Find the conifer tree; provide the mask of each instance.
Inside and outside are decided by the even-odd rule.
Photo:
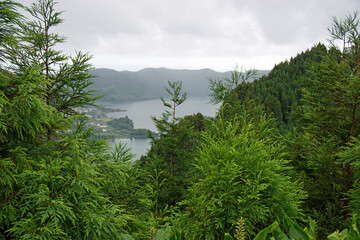
[[[186,239],[223,239],[227,232],[235,235],[236,227],[239,217],[243,220],[249,240],[259,226],[267,226],[273,220],[287,216],[293,219],[301,218],[301,204],[304,194],[299,184],[292,181],[286,173],[289,169],[288,164],[281,152],[282,146],[271,138],[271,131],[268,127],[270,122],[263,118],[259,123],[255,123],[246,116],[226,123],[220,116],[212,125],[213,130],[204,132],[200,151],[195,165],[200,171],[200,180],[190,188],[190,197],[182,203],[186,210],[184,214],[179,214],[175,222],[183,232]]]
[[[17,22],[21,17],[20,13],[17,11],[17,7],[21,7],[20,3],[16,3],[11,1],[1,1],[0,4],[0,64],[5,61],[6,61],[8,56],[8,52],[6,50],[7,46],[12,45],[14,44],[16,39],[14,35],[15,35],[16,31],[16,24]]]
[[[152,138],[152,145],[148,155],[141,158],[138,163],[145,172],[146,183],[149,185],[153,196],[155,196],[154,192],[156,192],[156,198],[152,197],[157,204],[153,214],[158,217],[166,207],[175,206],[177,203],[185,198],[187,193],[186,189],[196,177],[194,173],[194,169],[192,165],[200,132],[204,130],[204,117],[200,114],[181,118],[174,114],[177,110],[178,106],[184,102],[188,95],[182,92],[181,85],[181,81],[176,82],[169,82],[169,87],[166,89],[170,96],[171,103],[162,98],[163,104],[167,109],[160,118],[153,117],[154,122],[160,134],[159,138]],[[159,185],[159,188],[154,187]]]
[[[351,162],[347,161],[343,162],[339,160],[337,153],[358,135],[358,127],[360,115],[360,79],[358,75],[359,31],[359,21],[356,14],[347,16],[344,20],[334,19],[334,26],[329,29],[332,43],[328,56],[324,57],[323,61],[313,65],[310,75],[306,80],[306,86],[303,90],[302,106],[300,108],[303,132],[299,135],[302,149],[299,157],[296,162],[298,166],[299,177],[305,179],[305,186],[310,196],[305,205],[313,218],[318,220],[320,232],[322,236],[329,234],[344,223],[349,216],[348,211],[349,202],[348,195],[353,186],[354,181]],[[341,40],[341,46],[336,45],[337,40]]]
[[[159,119],[155,117],[152,118],[154,122],[156,127],[160,133],[167,136],[168,140],[164,141],[169,143],[167,147],[171,152],[171,158],[170,163],[172,170],[172,176],[175,176],[175,164],[176,159],[175,152],[175,148],[170,145],[179,145],[176,142],[177,138],[176,134],[178,125],[179,118],[176,118],[176,108],[184,102],[187,98],[187,92],[183,92],[181,95],[182,87],[182,81],[176,81],[174,82],[168,81],[169,88],[165,88],[168,93],[171,97],[170,99],[171,103],[167,103],[163,98],[161,98],[163,105],[172,111],[167,110],[163,113],[162,117]],[[172,115],[172,120],[170,121],[167,119]]]
[[[89,72],[93,67],[89,62],[92,58],[89,54],[85,54],[81,52],[76,52],[74,56],[67,56],[57,49],[57,45],[65,42],[65,37],[53,32],[53,29],[64,21],[60,18],[61,12],[55,11],[56,3],[52,0],[39,0],[35,3],[32,3],[30,7],[25,8],[33,19],[28,21],[24,21],[20,24],[21,30],[19,34],[19,44],[10,47],[9,51],[11,52],[10,62],[12,63],[12,67],[18,73],[24,72],[29,66],[39,68],[42,76],[49,80],[46,86],[46,91],[45,100],[47,104],[68,115],[72,115],[75,113],[74,108],[93,104],[97,98],[92,95],[90,90],[86,89],[92,82],[91,78],[94,77]]]
[[[88,59],[79,54],[73,59],[71,64],[62,61],[66,59],[58,52],[51,47],[62,38],[45,30],[61,22],[58,17],[60,13],[54,12],[54,1],[40,0],[28,9],[36,20],[21,23],[22,32],[19,37],[19,45],[6,45],[7,54],[5,61],[12,63],[12,68],[3,69],[0,73],[0,233],[0,239],[121,239],[124,235],[129,218],[127,210],[120,205],[122,195],[126,192],[125,184],[127,168],[126,159],[131,158],[125,149],[118,149],[116,154],[109,154],[107,143],[102,140],[89,140],[90,131],[84,128],[84,124],[79,124],[73,129],[74,119],[68,117],[72,112],[74,107],[92,103],[95,98],[84,87],[90,83]],[[47,139],[43,136],[49,136],[49,129],[53,132],[57,132],[57,138]]]
[[[353,138],[353,142],[349,144],[349,146],[344,147],[342,151],[337,154],[343,164],[349,164],[353,173],[351,177],[353,184],[349,191],[348,195],[349,199],[349,212],[354,218],[359,219],[360,205],[360,149],[360,142],[358,138]]]
[[[250,69],[240,68],[236,65],[231,73],[231,78],[217,79],[209,79],[209,87],[211,91],[212,91],[210,95],[211,99],[210,102],[214,104],[216,104],[220,103],[226,99],[229,99],[229,97],[232,93],[232,90],[236,89],[240,84],[244,84],[247,81],[255,77],[257,73],[258,72],[254,69]],[[235,94],[234,99],[237,100],[238,96],[238,92],[235,92]]]

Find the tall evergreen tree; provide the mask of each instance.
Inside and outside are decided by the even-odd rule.
[[[257,73],[258,72],[254,69],[246,69],[242,67],[240,68],[236,65],[231,73],[231,78],[217,79],[209,79],[209,87],[211,91],[210,97],[211,97],[210,103],[217,104],[222,102],[226,99],[229,99],[234,89],[238,88],[241,84],[244,84],[251,79],[255,78]],[[238,92],[234,92],[235,96],[231,97],[237,100],[238,96]]]
[[[21,16],[19,12],[17,11],[17,7],[21,7],[20,3],[16,3],[11,1],[1,1],[0,4],[0,64],[5,61],[6,61],[8,56],[8,52],[6,50],[7,46],[12,45],[14,44],[16,39],[14,35],[15,35],[16,31],[16,24],[18,20],[20,20]]]
[[[47,104],[68,115],[72,115],[75,113],[74,108],[83,106],[87,104],[93,104],[97,98],[92,95],[90,90],[86,89],[92,82],[91,78],[94,77],[89,72],[93,67],[89,62],[92,57],[88,54],[76,52],[75,56],[68,56],[56,49],[57,45],[65,41],[65,37],[53,32],[54,27],[62,23],[63,20],[60,18],[61,12],[55,11],[56,3],[52,0],[39,0],[26,9],[34,20],[24,21],[20,24],[21,30],[19,34],[19,44],[10,48],[11,55],[10,60],[13,69],[18,73],[25,72],[28,67],[38,67],[42,76],[49,80],[46,86],[45,98]]]
[[[187,189],[197,177],[194,167],[192,166],[196,152],[197,141],[200,135],[200,132],[204,130],[205,120],[201,114],[180,118],[175,115],[177,108],[187,97],[187,93],[182,93],[181,82],[169,82],[169,87],[166,89],[170,96],[170,102],[166,102],[165,99],[162,99],[164,105],[167,109],[160,118],[153,118],[155,124],[160,134],[159,138],[153,138],[151,148],[147,156],[143,156],[137,163],[144,171],[144,181],[143,185],[147,185],[149,190],[152,210],[152,215],[154,219],[152,227],[156,229],[164,223],[164,219],[169,213],[166,209],[177,206],[178,203],[187,197]]]
[[[309,76],[304,82],[307,82],[303,91],[302,105],[299,109],[302,122],[302,132],[299,136],[300,148],[295,163],[298,167],[299,176],[305,179],[305,187],[309,194],[309,198],[305,205],[312,217],[318,220],[320,233],[324,236],[334,231],[336,227],[341,226],[348,217],[348,210],[349,202],[348,195],[354,184],[352,164],[348,161],[342,162],[336,154],[358,135],[360,94],[358,70],[358,55],[359,21],[356,14],[345,17],[345,21],[334,18],[334,27],[329,29],[333,45],[337,40],[341,40],[341,46],[331,46],[329,53],[320,63],[314,64]],[[291,142],[290,146],[295,146]],[[291,149],[299,149],[295,147]]]
[[[90,133],[82,123],[75,128],[68,129],[74,124],[74,119],[67,117],[73,113],[73,107],[89,104],[95,99],[84,87],[91,82],[88,76],[89,67],[87,58],[75,57],[71,64],[61,61],[65,60],[60,53],[51,48],[60,38],[46,30],[61,22],[58,18],[59,14],[53,10],[54,1],[40,0],[28,9],[36,20],[21,23],[21,32],[18,45],[6,45],[8,51],[5,60],[13,64],[12,68],[4,69],[0,72],[0,215],[0,239],[121,239],[126,231],[125,227],[129,219],[126,209],[120,206],[119,201],[123,202],[119,196],[126,192],[126,188],[122,188],[126,181],[126,172],[128,167],[124,162],[130,157],[125,150],[119,150],[117,154],[112,155],[108,153],[107,143],[101,140],[93,141],[89,139]],[[57,132],[57,138],[49,139],[43,137],[49,135],[49,129],[53,133]]]
[[[175,167],[176,163],[175,148],[172,147],[172,145],[179,145],[176,143],[177,139],[176,135],[179,119],[180,118],[176,118],[176,108],[184,102],[187,98],[187,91],[181,94],[182,88],[182,81],[176,81],[174,82],[168,81],[169,88],[165,88],[171,97],[170,99],[171,103],[167,103],[163,98],[161,98],[163,105],[172,111],[167,110],[163,113],[161,118],[159,119],[155,117],[152,118],[158,131],[165,137],[168,139],[164,141],[169,145],[165,148],[171,152],[169,161],[172,169],[172,176],[175,176]],[[171,121],[168,120],[170,116],[173,117]]]

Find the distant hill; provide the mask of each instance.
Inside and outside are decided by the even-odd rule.
[[[210,93],[209,89],[208,80],[210,78],[223,78],[231,76],[231,72],[217,72],[210,69],[192,70],[174,70],[163,68],[149,68],[141,70],[137,72],[125,71],[117,71],[110,69],[98,68],[100,69],[94,69],[91,73],[97,76],[94,80],[94,84],[90,88],[97,90],[96,94],[106,95],[100,100],[105,102],[116,101],[120,102],[153,99],[166,96],[166,92],[164,88],[167,84],[168,80],[173,81],[182,80],[183,84],[183,89],[189,93],[189,96],[203,96]],[[258,72],[258,78],[270,71],[262,70]]]
[[[278,64],[266,75],[247,84],[241,85],[236,89],[238,98],[242,104],[246,104],[250,100],[255,100],[258,104],[262,104],[265,108],[266,112],[277,118],[285,123],[293,124],[297,117],[291,115],[293,108],[302,104],[300,100],[302,97],[302,93],[300,89],[308,88],[306,79],[311,78],[311,69],[313,65],[322,61],[324,57],[328,54],[328,50],[324,44],[319,43],[319,44],[313,46],[312,48],[300,53],[288,60],[286,60]]]

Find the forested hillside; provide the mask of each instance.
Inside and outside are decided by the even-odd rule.
[[[209,94],[210,92],[208,85],[208,78],[225,78],[230,77],[231,73],[229,72],[216,72],[210,69],[194,70],[175,70],[163,68],[154,69],[148,68],[137,72],[123,71],[117,71],[109,69],[95,69],[90,72],[98,77],[94,78],[94,83],[90,88],[98,91],[95,93],[99,95],[104,95],[101,99],[101,101],[114,101],[119,102],[152,99],[156,99],[160,97],[165,97],[163,89],[166,85],[167,81],[182,80],[183,82],[183,89],[188,92],[190,96],[204,96]],[[258,72],[258,77],[268,73],[265,69]],[[251,82],[254,79],[250,79]]]
[[[276,65],[270,72],[270,73],[257,79],[253,82],[239,85],[235,91],[237,92],[238,99],[242,104],[246,105],[248,100],[255,100],[257,104],[264,105],[266,114],[272,114],[272,115],[285,123],[289,123],[295,119],[290,119],[290,115],[291,109],[300,104],[300,100],[302,96],[301,88],[306,87],[306,84],[304,79],[309,78],[311,69],[313,65],[319,63],[327,54],[327,50],[324,44],[320,43],[290,59]]]
[[[360,98],[360,18],[356,12],[340,19],[333,18],[333,25],[329,27],[329,45],[319,44],[276,66],[268,75],[249,83],[256,73],[253,69],[236,68],[226,77],[209,76],[209,88],[213,103],[221,103],[221,108],[214,119],[206,119],[200,113],[180,118],[177,111],[190,95],[183,89],[186,81],[172,79],[164,86],[168,95],[161,99],[166,109],[161,116],[152,118],[160,136],[151,136],[152,145],[147,154],[136,161],[125,145],[112,145],[105,139],[94,139],[93,129],[86,127],[87,117],[76,111],[81,107],[94,104],[98,98],[89,88],[93,82],[91,55],[79,52],[67,56],[56,47],[67,39],[53,31],[62,23],[61,12],[53,0],[39,0],[27,6],[8,1],[0,1],[0,239],[95,239],[150,240],[247,239],[263,240],[272,239],[360,239],[359,225],[360,199],[360,142],[359,138]],[[132,122],[127,118],[111,122],[112,125],[126,124],[131,131]],[[19,15],[26,10],[28,17]]]

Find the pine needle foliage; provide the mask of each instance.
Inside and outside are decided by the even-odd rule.
[[[303,96],[302,105],[298,109],[298,116],[301,121],[302,131],[298,136],[300,141],[298,156],[294,163],[298,165],[297,170],[300,179],[304,179],[304,186],[309,193],[309,197],[304,206],[312,217],[318,221],[319,236],[324,237],[338,228],[342,229],[349,218],[349,207],[352,203],[348,197],[351,193],[355,183],[352,160],[347,157],[346,161],[341,161],[338,154],[344,146],[350,145],[359,134],[360,80],[360,60],[359,49],[360,23],[359,16],[356,12],[341,20],[333,17],[333,26],[329,28],[331,45],[327,55],[321,62],[313,64],[308,77],[303,79],[306,87],[302,89]]]
[[[222,239],[227,232],[234,236],[239,216],[246,222],[246,227],[247,238],[253,236],[255,230],[270,223],[278,217],[286,215],[294,219],[301,218],[301,205],[304,194],[299,183],[293,182],[287,174],[289,169],[288,164],[281,152],[283,147],[271,138],[271,130],[266,126],[270,123],[264,118],[257,124],[255,124],[246,116],[231,122],[224,122],[220,117],[213,123],[213,131],[208,131],[203,134],[203,140],[196,165],[201,173],[201,178],[190,190],[192,197],[182,203],[188,208],[182,219],[186,239]]]
[[[56,10],[56,2],[52,0],[39,0],[24,8],[32,17],[19,23],[18,44],[10,46],[7,50],[11,53],[8,60],[11,64],[11,68],[17,73],[21,74],[29,67],[37,67],[39,71],[48,81],[45,86],[46,90],[45,100],[47,104],[68,115],[72,115],[76,114],[75,108],[94,104],[95,100],[102,96],[95,97],[92,90],[86,88],[93,83],[92,78],[96,77],[88,72],[94,68],[90,63],[92,56],[87,53],[77,52],[73,55],[67,55],[57,49],[58,45],[66,41],[65,37],[52,30],[64,21],[61,17],[62,12]]]
[[[47,128],[55,125],[55,121],[58,117],[53,112],[51,107],[45,104],[43,100],[44,96],[44,85],[49,81],[40,76],[39,72],[35,67],[34,69],[28,68],[24,74],[18,76],[10,73],[0,73],[1,82],[0,87],[0,138],[3,142],[7,142],[13,140],[25,139],[29,141],[41,136]]]
[[[339,162],[344,166],[350,164],[351,168],[353,172],[352,176],[353,187],[350,189],[347,197],[350,199],[349,208],[350,214],[358,220],[360,217],[360,141],[357,137],[353,139],[354,142],[349,144],[349,146],[344,147],[342,151],[337,154],[340,157]]]
[[[4,1],[0,1],[0,67],[2,62],[6,62],[8,57],[9,57],[7,49],[10,46],[16,44],[16,39],[14,36],[17,30],[17,23],[22,17],[20,13],[18,12],[18,8],[20,8],[23,6],[20,4],[12,1],[6,0],[2,0]]]
[[[119,204],[112,204],[108,193],[117,190],[112,188],[111,181],[115,184],[123,185],[126,177],[123,173],[121,166],[115,164],[115,160],[107,158],[106,145],[100,141],[89,143],[79,135],[67,135],[58,140],[53,140],[38,147],[29,149],[19,147],[9,152],[10,156],[4,160],[5,170],[13,172],[12,179],[8,177],[0,183],[7,187],[8,191],[3,194],[5,202],[0,211],[1,218],[6,220],[5,225],[8,229],[4,234],[20,239],[118,239],[121,234],[125,232],[125,227],[130,217]],[[101,153],[95,150],[100,148],[104,149]],[[11,218],[13,213],[15,217]]]
[[[8,54],[5,60],[13,65],[8,68],[2,68],[0,72],[0,239],[121,239],[126,237],[127,225],[132,219],[123,205],[129,190],[126,186],[130,170],[129,160],[132,156],[127,149],[121,146],[116,147],[114,152],[109,152],[109,146],[105,140],[90,140],[91,132],[85,126],[81,116],[76,114],[73,108],[87,104],[92,104],[95,99],[90,92],[85,89],[91,82],[89,71],[92,67],[88,62],[91,58],[88,54],[77,53],[75,57],[67,57],[53,47],[64,39],[48,30],[63,21],[59,18],[60,13],[54,10],[55,1],[50,0],[41,0],[26,8],[35,20],[24,20],[20,25],[22,31],[16,37],[19,44],[6,46]],[[10,1],[0,2],[0,10],[3,4]],[[4,16],[0,14],[0,22]]]
[[[231,77],[230,78],[218,79],[214,79],[210,78],[209,81],[209,87],[211,91],[210,97],[211,97],[210,103],[214,104],[218,104],[222,102],[226,99],[230,97],[237,99],[237,94],[233,95],[232,97],[233,91],[231,91],[237,88],[242,84],[244,84],[248,81],[255,78],[258,72],[254,69],[245,69],[244,67],[240,67],[236,65],[231,73]]]

